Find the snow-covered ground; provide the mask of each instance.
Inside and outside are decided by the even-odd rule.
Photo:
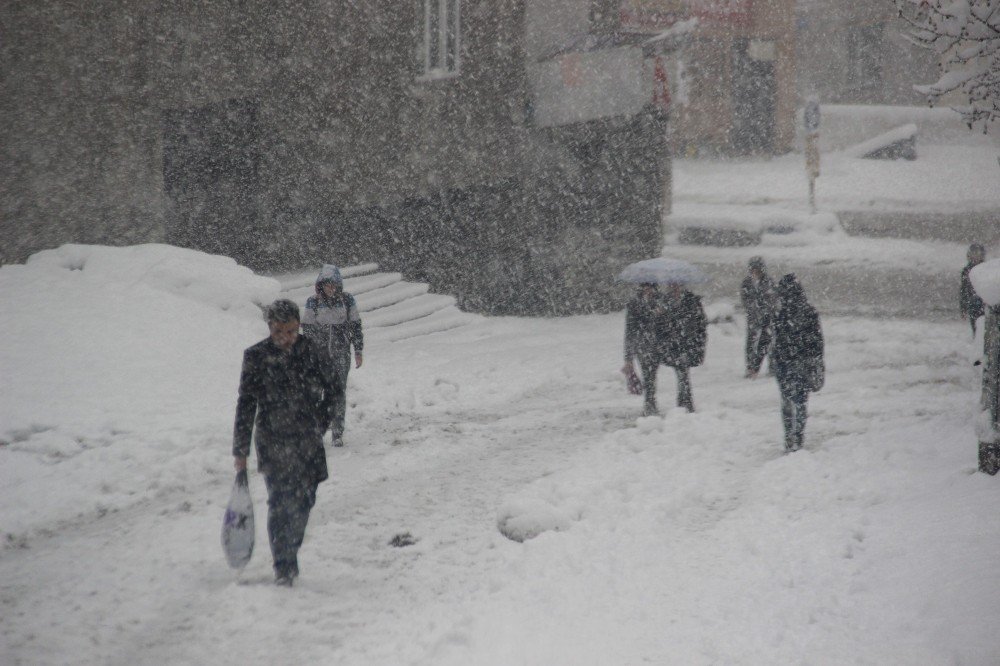
[[[988,138],[974,145],[957,145],[917,143],[918,158],[914,161],[861,159],[841,152],[825,153],[822,157],[821,174],[817,181],[817,206],[820,211],[840,211],[849,210],[950,212],[956,210],[1000,210],[1000,166],[997,161],[1000,149]],[[791,153],[762,162],[758,159],[732,160],[677,160],[675,167],[675,209],[682,212],[700,204],[772,205],[796,211],[808,212],[808,189],[802,153]]]
[[[955,113],[945,109],[824,106],[822,170],[817,183],[817,214],[810,213],[803,154],[795,153],[767,159],[681,159],[674,162],[673,207],[666,219],[668,255],[698,263],[718,276],[706,293],[719,297],[735,293],[750,256],[762,255],[774,275],[796,271],[819,306],[826,313],[865,313],[926,318],[952,317],[957,310],[958,273],[965,262],[965,252],[972,241],[984,243],[990,256],[1000,255],[1000,146],[995,137],[967,131]],[[916,161],[860,159],[851,155],[850,146],[907,122],[919,125]],[[739,246],[681,244],[683,229],[744,233],[754,244]],[[846,216],[889,237],[848,236],[838,216]]]
[[[623,321],[620,314],[552,319],[482,318],[456,330],[393,342],[387,334],[369,336],[364,367],[351,373],[347,447],[328,451],[332,477],[321,489],[301,555],[302,576],[292,590],[273,586],[265,535],[263,483],[250,474],[258,516],[257,553],[242,574],[227,569],[219,542],[222,514],[232,480],[230,441],[241,350],[267,333],[255,304],[273,299],[279,286],[224,259],[160,246],[119,249],[71,247],[38,255],[26,265],[0,267],[0,336],[0,534],[0,664],[48,664],[983,664],[1000,664],[1000,578],[993,571],[1000,542],[1000,523],[995,518],[999,480],[976,472],[977,376],[969,361],[968,326],[961,322],[822,315],[827,342],[827,385],[811,402],[805,450],[783,456],[777,390],[772,379],[742,379],[742,322],[711,325],[706,365],[693,371],[696,414],[667,409],[663,417],[638,418],[641,400],[626,393],[619,372]],[[520,544],[500,535],[500,521],[515,521],[541,534]],[[661,407],[670,405],[674,379],[663,372]],[[388,543],[401,532],[414,536],[416,544],[398,549]]]
[[[114,248],[67,246],[0,269],[0,540],[0,664],[845,664],[1000,664],[1000,578],[991,572],[1000,543],[996,479],[976,472],[977,372],[967,324],[951,319],[966,243],[848,236],[831,211],[980,211],[1000,208],[995,145],[952,131],[946,115],[899,110],[831,108],[819,194],[820,215],[808,215],[800,154],[761,161],[678,161],[673,222],[688,220],[762,233],[760,244],[746,247],[677,246],[669,236],[666,254],[695,261],[714,275],[713,283],[701,289],[712,312],[730,312],[748,257],[764,255],[773,275],[796,270],[821,311],[827,342],[827,386],[811,400],[805,450],[784,456],[774,381],[742,379],[742,320],[711,325],[706,365],[692,372],[697,412],[639,418],[640,399],[627,395],[620,374],[621,314],[558,319],[472,318],[460,328],[416,337],[394,335],[392,326],[368,330],[365,366],[351,373],[347,447],[327,452],[333,478],[322,486],[301,555],[302,576],[291,591],[273,586],[266,540],[263,482],[250,473],[257,514],[257,553],[243,573],[227,569],[218,537],[231,482],[231,432],[241,350],[267,334],[257,306],[278,296],[280,285],[221,258],[164,246]],[[911,120],[925,127],[916,163],[857,160],[841,149],[871,134]],[[500,524],[538,535],[519,544],[502,536]],[[670,405],[674,378],[661,374],[661,407]],[[389,544],[397,534],[410,534],[416,543],[399,549]]]

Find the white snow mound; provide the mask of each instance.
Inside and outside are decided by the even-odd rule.
[[[565,513],[553,505],[541,499],[521,497],[509,501],[501,507],[498,517],[498,527],[501,533],[507,538],[517,542],[522,542],[536,537],[544,532],[551,531],[562,531],[568,529],[572,522],[571,518]]]
[[[0,297],[5,313],[0,319],[0,377],[9,378],[9,389],[0,393],[0,505],[6,507],[0,520],[0,538],[19,539],[83,517],[121,510],[179,483],[194,483],[219,467],[216,458],[226,456],[243,349],[268,334],[259,306],[279,296],[279,282],[258,276],[229,258],[163,245],[120,247],[67,245],[33,255],[25,264],[0,266]]]
[[[224,310],[245,309],[259,315],[251,306],[267,304],[279,296],[280,284],[275,280],[257,275],[231,258],[162,244],[150,244],[122,247],[68,244],[55,249],[42,251],[29,257],[25,265],[34,276],[41,270],[48,272],[51,279],[87,280],[92,284],[117,282],[123,285],[150,287]]]
[[[969,274],[974,289],[983,301],[992,306],[1000,305],[1000,259],[995,259],[985,262],[973,268]]]

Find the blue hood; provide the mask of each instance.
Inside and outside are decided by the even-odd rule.
[[[332,264],[324,264],[316,280],[316,285],[319,286],[327,282],[332,283],[339,287],[343,287],[343,280],[339,268]]]

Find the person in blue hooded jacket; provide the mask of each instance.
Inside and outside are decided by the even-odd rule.
[[[343,446],[346,409],[346,386],[351,363],[352,347],[355,367],[360,368],[363,361],[363,339],[362,324],[355,298],[343,290],[343,280],[337,265],[325,264],[318,275],[315,285],[315,294],[306,300],[302,321],[302,332],[321,352],[331,365],[337,382],[341,390],[336,393],[332,419],[330,426],[333,446]]]

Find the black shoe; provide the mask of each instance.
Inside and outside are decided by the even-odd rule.
[[[286,587],[293,587],[293,577],[289,575],[278,575],[275,580],[275,584],[279,586]]]
[[[332,447],[343,447],[344,445],[343,437],[335,435],[332,438]]]

